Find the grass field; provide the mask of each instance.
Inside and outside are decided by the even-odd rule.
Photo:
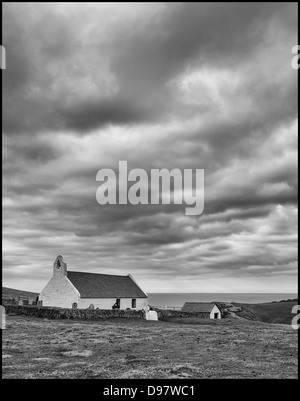
[[[278,325],[234,319],[224,319],[219,321],[199,319],[183,319],[171,322],[119,319],[106,321],[93,321],[49,320],[16,316],[7,316],[7,329],[3,331],[3,378],[81,378],[85,379],[120,378],[249,378],[297,378],[297,331],[292,329],[290,325]]]

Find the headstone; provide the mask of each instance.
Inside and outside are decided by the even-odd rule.
[[[6,329],[6,314],[4,306],[1,305],[0,314],[1,312],[1,327],[2,331],[4,329]]]
[[[145,314],[146,316],[146,320],[152,320],[157,321],[158,319],[158,315],[156,311],[148,311],[147,313],[147,310]]]

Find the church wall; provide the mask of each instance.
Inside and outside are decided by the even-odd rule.
[[[67,278],[66,276],[56,276],[54,275],[46,286],[40,294],[39,296],[39,300],[43,301],[42,306],[49,306],[67,308],[72,308],[72,305],[75,301],[78,305],[79,299],[79,293],[72,284]]]
[[[93,304],[95,308],[104,309],[112,309],[112,307],[116,301],[116,298],[83,298],[78,300],[78,308],[84,308],[82,309],[88,308],[90,304]],[[145,309],[148,307],[148,299],[146,298],[135,298],[136,300],[136,309],[135,307],[134,310],[138,310]],[[131,306],[132,306],[132,298],[121,298],[120,305],[120,309],[124,309],[128,308],[133,309]]]

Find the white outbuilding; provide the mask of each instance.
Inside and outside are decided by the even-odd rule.
[[[221,312],[217,305],[214,303],[191,302],[185,302],[185,303],[181,309],[181,311],[186,312],[199,312],[203,313],[203,316],[212,319],[221,319]]]

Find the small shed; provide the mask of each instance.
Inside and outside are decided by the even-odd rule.
[[[186,312],[197,312],[206,313],[208,318],[213,319],[221,319],[221,312],[217,305],[214,303],[191,302],[185,302],[185,303],[181,309],[181,311]]]

